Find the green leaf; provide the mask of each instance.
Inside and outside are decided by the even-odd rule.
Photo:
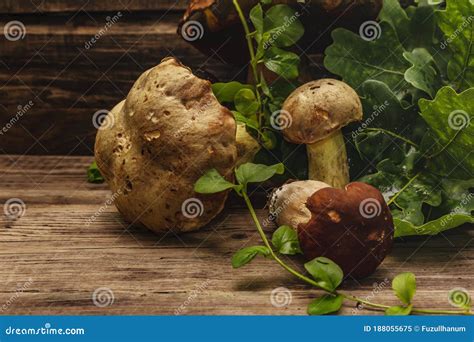
[[[271,178],[276,174],[283,174],[284,170],[284,165],[281,163],[269,166],[261,164],[246,163],[238,167],[235,171],[236,176],[237,180],[240,184],[244,185],[248,183],[258,183],[263,182]]]
[[[323,295],[323,296],[312,301],[308,306],[307,311],[309,315],[323,315],[333,313],[339,311],[342,305],[344,298],[340,295],[332,296],[334,295]]]
[[[194,186],[194,191],[198,193],[209,194],[221,192],[228,189],[236,187],[236,185],[232,183],[227,181],[224,177],[222,177],[216,169],[212,169],[205,172],[203,176],[198,179]]]
[[[236,111],[232,111],[233,114],[236,121],[242,123],[243,123],[247,126],[256,130],[259,130],[259,124],[258,124],[256,116],[254,115],[247,117]]]
[[[430,221],[421,225],[416,225],[411,222],[402,219],[394,218],[394,223],[396,227],[395,232],[395,237],[411,236],[426,235],[435,235],[440,233],[446,230],[452,229],[460,226],[466,223],[474,223],[474,218],[469,214],[458,214],[454,213],[452,214],[448,214],[434,220],[430,220]]]
[[[405,304],[410,305],[412,301],[414,295],[416,291],[416,281],[414,273],[401,273],[394,278],[392,282],[392,287],[395,293],[400,300]]]
[[[220,103],[233,103],[235,96],[239,91],[243,89],[247,89],[251,90],[254,88],[250,85],[246,85],[236,81],[225,83],[216,83],[212,84],[212,89],[214,94]]]
[[[288,226],[284,225],[278,228],[273,234],[272,239],[272,243],[275,248],[279,253],[287,255],[293,255],[297,254],[302,253],[299,243],[297,232],[292,228]]]
[[[435,141],[434,148],[424,152],[429,156],[433,156],[430,160],[429,166],[431,171],[442,176],[447,176],[454,178],[466,179],[471,178],[474,173],[474,159],[470,154],[474,149],[474,88],[467,90],[458,95],[451,87],[443,87],[437,94],[433,101],[422,99],[419,103],[421,115],[431,129],[432,137]]]
[[[297,78],[299,73],[298,68],[300,61],[300,59],[298,55],[292,52],[289,52],[276,47],[272,47],[267,49],[264,56],[264,65],[270,70],[287,79],[293,79]]]
[[[392,306],[386,309],[385,311],[385,315],[394,316],[401,316],[410,315],[413,306],[409,305],[407,306]]]
[[[259,107],[259,103],[256,98],[254,91],[247,89],[240,89],[236,94],[234,98],[235,108],[241,113],[246,116],[250,116],[258,112]]]
[[[263,13],[262,5],[258,4],[251,9],[249,16],[251,21],[258,35],[261,36],[263,33],[264,28]]]
[[[401,7],[399,0],[384,0],[383,7],[379,15],[381,21],[389,23],[396,32],[399,40],[405,48],[406,50],[410,51],[416,48],[425,48],[434,54],[433,43],[435,31],[434,7],[430,6],[409,7],[406,11]]]
[[[88,182],[93,183],[101,183],[105,181],[99,170],[95,161],[91,163],[91,164],[88,168],[87,172],[87,176]]]
[[[356,89],[368,79],[377,80],[385,83],[400,97],[405,93],[410,86],[405,82],[404,75],[405,71],[410,67],[410,63],[400,57],[405,51],[398,38],[396,33],[390,24],[383,22],[380,25],[380,38],[372,41],[367,41],[354,33],[345,29],[340,28],[336,29],[332,32],[332,36],[334,43],[326,49],[325,54],[324,65],[329,71],[342,77],[344,81]],[[390,50],[390,54],[386,53]]]
[[[233,255],[232,260],[232,264],[233,268],[237,268],[241,267],[245,265],[254,259],[257,255],[267,256],[271,253],[270,252],[267,247],[263,246],[250,246],[252,247],[247,247],[240,250]]]
[[[440,180],[436,175],[424,171],[407,187],[403,191],[395,201],[397,209],[392,210],[395,227],[395,237],[418,235],[434,235],[449,229],[457,227],[465,223],[474,223],[474,218],[471,213],[474,209],[474,197],[470,191],[474,186],[474,179],[467,180],[447,179]],[[375,174],[364,176],[359,180],[374,186],[379,189],[387,200],[397,193],[408,183],[409,179],[400,166],[391,165],[387,160],[377,165],[379,171]]]
[[[270,45],[278,47],[288,47],[295,44],[304,34],[304,28],[302,24],[298,19],[300,15],[297,11],[286,5],[280,5],[282,4],[273,6],[265,13],[264,26],[265,36],[268,37],[267,41],[267,45]]]
[[[432,174],[424,173],[415,178],[404,191],[400,194],[396,200],[397,206],[403,210],[397,217],[411,222],[418,225],[424,223],[424,216],[422,212],[422,207],[424,203],[426,203],[433,207],[438,207],[442,202],[442,196],[438,178]]]
[[[442,46],[446,46],[452,51],[452,55],[448,65],[448,77],[450,81],[456,84],[456,89],[463,91],[474,86],[474,2],[469,0],[448,0],[446,10],[437,12],[438,25],[445,35],[445,40]]]
[[[343,272],[339,266],[331,260],[327,258],[323,257],[318,257],[304,264],[305,268],[318,283],[321,287],[331,292],[335,290],[341,283],[343,279]]]
[[[433,184],[437,189],[441,188],[442,202],[439,206],[432,208],[431,212],[436,212],[438,216],[430,217],[428,222],[421,224],[416,224],[401,215],[395,214],[394,221],[396,228],[395,233],[395,237],[418,235],[434,235],[446,230],[454,228],[466,223],[474,223],[474,218],[471,213],[474,211],[474,197],[470,190],[474,187],[474,178],[466,181],[461,180],[445,179],[441,181],[441,187],[439,183]]]
[[[434,97],[437,91],[441,86],[441,80],[440,76],[435,68],[435,62],[431,54],[425,48],[417,48],[410,52],[404,52],[403,57],[413,65],[405,71],[405,80],[416,88],[426,92],[430,97]]]

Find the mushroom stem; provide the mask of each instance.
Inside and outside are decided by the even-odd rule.
[[[336,188],[344,188],[345,185],[349,183],[349,173],[346,149],[343,136],[340,130],[338,130],[326,138],[315,143],[307,145],[308,165],[308,175],[310,180],[317,180],[328,184]]]

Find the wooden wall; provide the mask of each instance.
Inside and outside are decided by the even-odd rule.
[[[185,0],[95,0],[85,1],[63,0],[1,0],[0,5],[0,78],[0,129],[6,125],[10,128],[0,132],[0,153],[21,154],[92,154],[95,129],[92,123],[92,116],[97,110],[108,109],[125,97],[134,80],[145,70],[157,64],[166,56],[175,56],[194,69],[207,70],[223,80],[227,80],[238,74],[239,69],[224,64],[218,60],[210,60],[176,35],[176,27],[186,5]],[[26,31],[24,38],[16,41],[8,41],[3,34],[3,28],[7,23],[16,20],[24,24]],[[120,11],[123,16],[88,50],[85,45],[107,22],[107,17],[111,18]],[[26,106],[31,100],[34,105],[22,115],[18,115],[18,106]],[[13,118],[19,118],[12,126],[8,124]]]
[[[227,65],[218,59],[210,59],[199,52],[178,36],[176,32],[177,26],[187,4],[185,0],[3,0],[0,3],[0,30],[9,22],[20,21],[25,27],[25,37],[16,41],[9,41],[0,31],[0,153],[15,154],[33,154],[92,155],[96,129],[92,123],[93,114],[99,110],[110,109],[125,96],[136,78],[145,70],[159,63],[162,58],[174,55],[199,74],[210,73],[223,82],[232,79],[245,80],[247,71],[239,67]],[[310,67],[305,71],[312,77],[322,75],[320,54],[305,56]],[[84,45],[106,25],[119,11],[122,17],[89,48]],[[24,110],[25,106],[32,103],[31,108]]]

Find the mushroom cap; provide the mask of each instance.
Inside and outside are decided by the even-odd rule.
[[[299,241],[304,254],[309,260],[320,256],[324,256],[336,262],[342,269],[346,277],[351,276],[357,278],[361,278],[373,273],[389,252],[393,243],[394,227],[392,217],[382,195],[376,188],[364,183],[355,182],[347,185],[345,189],[327,188],[322,189],[313,194],[307,201],[307,207],[310,211],[312,216],[310,221],[305,224],[300,224],[298,228]]]
[[[274,190],[270,198],[269,207],[270,216],[279,226],[286,225],[296,228],[301,224],[306,223],[311,219],[311,213],[306,206],[306,202],[309,197],[317,191],[330,186],[327,184],[319,181],[311,180],[304,180],[302,181],[295,181],[287,183]]]
[[[363,115],[361,102],[355,90],[345,83],[341,81],[333,79],[320,79],[320,80],[308,82],[293,91],[283,104],[282,111],[291,117],[291,123],[283,130],[283,134],[286,140],[293,143],[302,144],[312,144],[324,139],[351,122],[361,120]]]
[[[108,115],[107,121],[110,127],[101,127],[98,132],[95,147],[95,157],[99,168],[113,193],[114,203],[128,222],[143,225],[156,232],[174,231],[178,232],[195,230],[205,225],[222,210],[227,194],[199,195],[194,192],[194,184],[206,170],[214,168],[231,180],[237,153],[235,140],[236,124],[231,112],[219,104],[212,91],[210,82],[198,78],[187,68],[173,58],[164,60],[157,66],[143,73],[134,84],[126,99],[117,105]]]

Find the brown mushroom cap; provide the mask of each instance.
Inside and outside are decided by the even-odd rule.
[[[394,227],[392,217],[383,197],[377,189],[365,183],[355,182],[347,185],[345,189],[324,188],[311,195],[306,204],[312,215],[310,221],[305,224],[299,224],[298,233],[301,247],[305,256],[310,260],[320,256],[324,256],[336,262],[342,269],[346,277],[351,276],[357,278],[361,278],[373,273],[389,252],[393,243]]]
[[[285,139],[293,143],[302,144],[312,144],[324,139],[351,122],[361,120],[363,115],[361,102],[356,92],[348,85],[341,81],[333,79],[320,79],[320,80],[309,82],[294,90],[285,101],[282,108],[285,111],[291,116],[291,124],[282,131]]]
[[[195,230],[203,226],[218,214],[223,208],[227,193],[202,196],[194,193],[194,184],[207,169],[215,168],[222,174],[231,177],[237,155],[235,139],[236,124],[231,112],[219,104],[212,91],[210,82],[198,78],[187,68],[173,58],[163,60],[158,66],[144,72],[134,84],[127,97],[108,114],[111,127],[103,127],[98,131],[95,148],[95,155],[98,166],[114,195],[115,204],[127,221],[143,225],[156,232],[174,231],[179,232]]]

